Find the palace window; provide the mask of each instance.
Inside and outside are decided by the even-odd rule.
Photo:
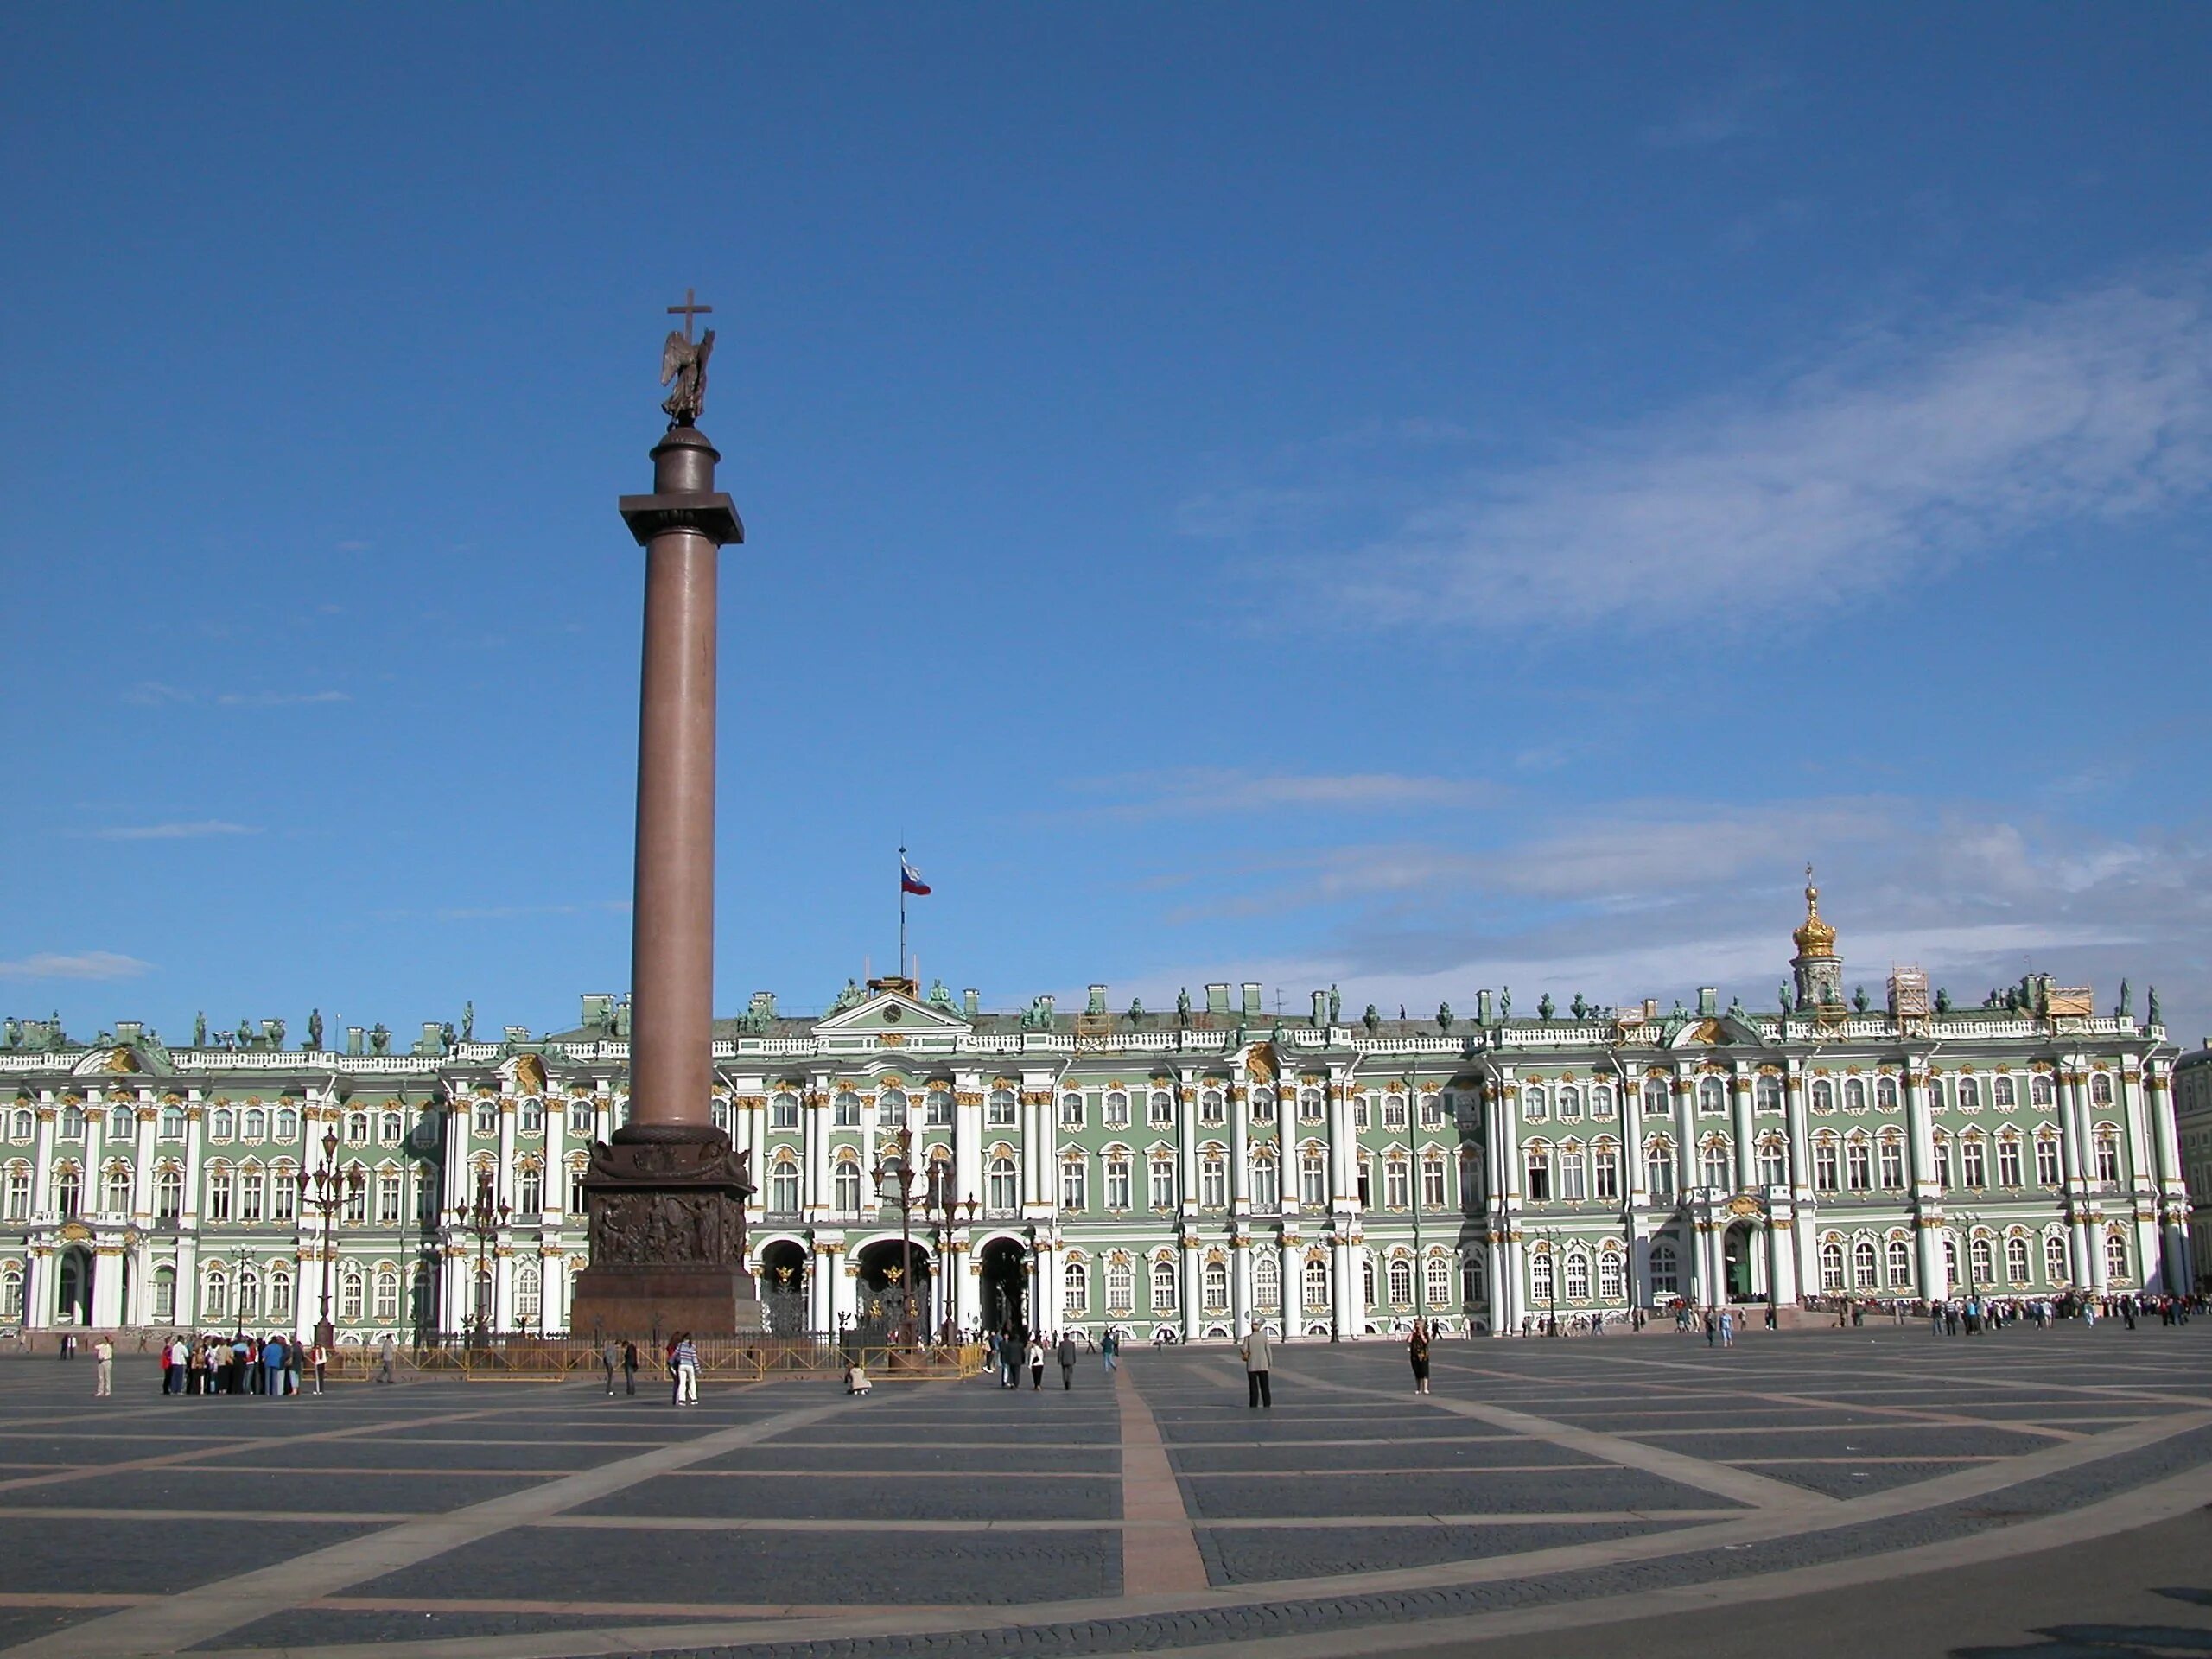
[[[266,1196],[264,1178],[257,1166],[249,1166],[241,1171],[237,1179],[237,1217],[241,1223],[257,1224],[263,1219]],[[116,1172],[110,1173],[111,1191],[115,1184]]]
[[[2030,1094],[2031,1104],[2038,1108],[2050,1108],[2055,1106],[2055,1089],[2052,1078],[2049,1073],[2035,1073],[2030,1078]]]
[[[208,1116],[209,1138],[214,1141],[229,1142],[236,1137],[236,1112],[229,1107],[219,1107]],[[83,1139],[83,1116],[76,1108],[65,1108],[61,1119],[61,1135],[64,1139]],[[69,1131],[73,1113],[76,1128],[74,1135]]]
[[[1580,1121],[1583,1115],[1581,1094],[1579,1090],[1570,1085],[1565,1085],[1559,1090],[1557,1098],[1558,1116],[1562,1121]]]
[[[106,1138],[111,1141],[126,1141],[135,1139],[136,1122],[133,1109],[127,1106],[118,1105],[111,1109],[107,1116]]]
[[[836,1096],[833,1107],[833,1122],[835,1127],[856,1128],[861,1124],[861,1103],[858,1095],[849,1090],[842,1090]]]
[[[1252,1206],[1255,1211],[1265,1213],[1278,1211],[1281,1207],[1280,1171],[1275,1157],[1271,1151],[1262,1149],[1255,1154],[1252,1160],[1250,1179]]]
[[[1833,1193],[1840,1190],[1837,1145],[1833,1139],[1824,1137],[1815,1141],[1814,1153],[1815,1189],[1818,1192]]]
[[[1408,1306],[1414,1301],[1414,1274],[1412,1262],[1405,1257],[1395,1257],[1388,1263],[1387,1278],[1390,1303],[1397,1306]]]
[[[1172,1210],[1176,1203],[1176,1176],[1174,1161],[1172,1154],[1162,1153],[1153,1155],[1148,1161],[1148,1205],[1154,1210]]]
[[[1403,1158],[1394,1156],[1386,1161],[1384,1177],[1384,1205],[1387,1209],[1402,1211],[1408,1208],[1410,1204],[1410,1171]]]
[[[1433,1091],[1421,1096],[1420,1109],[1420,1125],[1425,1129],[1442,1128],[1446,1119],[1446,1107],[1444,1096],[1439,1093]]]
[[[566,1212],[570,1217],[581,1219],[587,1217],[588,1202],[585,1188],[585,1180],[588,1168],[588,1158],[579,1156],[569,1160]],[[796,1169],[786,1164],[777,1166],[772,1173],[772,1183],[787,1169],[791,1171],[794,1182],[787,1211],[794,1211],[798,1209]],[[771,1208],[783,1208],[775,1204],[775,1195],[772,1184]]]
[[[497,1100],[488,1096],[479,1096],[474,1102],[472,1111],[472,1134],[480,1139],[490,1140],[498,1138],[499,1131],[499,1112]],[[353,1113],[346,1117],[346,1140],[352,1144],[360,1144],[368,1139],[366,1113]]]
[[[1590,1108],[1592,1117],[1599,1119],[1611,1119],[1615,1115],[1615,1096],[1611,1085],[1598,1084],[1592,1087],[1590,1093]]]
[[[1116,1257],[1109,1262],[1105,1274],[1109,1314],[1126,1316],[1134,1313],[1134,1274],[1131,1265],[1125,1258]]]
[[[29,1164],[18,1163],[10,1166],[6,1174],[6,1217],[12,1221],[26,1220],[30,1214],[33,1172]]]
[[[1309,1147],[1301,1153],[1300,1166],[1300,1201],[1301,1205],[1319,1208],[1326,1204],[1326,1176],[1325,1155],[1319,1148]]]
[[[347,1175],[357,1179],[349,1179],[342,1219],[346,1224],[359,1226],[366,1224],[368,1205],[369,1181],[366,1171],[355,1165],[348,1167]]]
[[[1530,1202],[1546,1202],[1550,1199],[1552,1188],[1550,1148],[1543,1142],[1534,1142],[1525,1149],[1525,1165],[1527,1197]]]
[[[1382,1127],[1389,1131],[1402,1133],[1408,1127],[1407,1103],[1403,1095],[1390,1092],[1382,1098]]]
[[[1578,1143],[1569,1142],[1560,1149],[1557,1163],[1559,1198],[1566,1202],[1585,1202],[1587,1198],[1587,1167],[1583,1150]]]
[[[1203,1309],[1208,1314],[1224,1314],[1229,1309],[1229,1277],[1227,1267],[1219,1262],[1208,1262],[1203,1266],[1201,1276]]]
[[[1862,1192],[1870,1191],[1872,1184],[1872,1148],[1863,1138],[1854,1138],[1847,1144],[1847,1182],[1852,1191]]]
[[[1662,1241],[1653,1243],[1649,1256],[1650,1287],[1654,1299],[1672,1297],[1679,1294],[1679,1258],[1675,1246],[1669,1242]]]
[[[1888,1280],[1891,1288],[1909,1287],[1911,1278],[1910,1247],[1904,1238],[1892,1238],[1886,1246]]]
[[[1128,1128],[1130,1120],[1129,1100],[1126,1092],[1118,1089],[1107,1091],[1103,1100],[1103,1123],[1106,1128],[1116,1129]]]
[[[1299,1090],[1299,1117],[1302,1123],[1318,1123],[1323,1121],[1325,1104],[1323,1091],[1319,1088],[1305,1087]]]
[[[1760,1142],[1758,1149],[1759,1179],[1763,1185],[1776,1186],[1786,1185],[1788,1179],[1786,1143],[1779,1138],[1770,1135]]]
[[[536,1217],[543,1212],[543,1181],[542,1170],[533,1165],[519,1171],[517,1177],[515,1210],[518,1217]],[[382,1225],[397,1224],[401,1212],[401,1179],[397,1170],[383,1170],[378,1174],[378,1223]]]
[[[1085,1126],[1084,1100],[1082,1093],[1069,1091],[1062,1095],[1060,1102],[1060,1127],[1064,1129],[1083,1129]]]
[[[1833,1111],[1834,1104],[1834,1093],[1833,1085],[1827,1079],[1815,1079],[1812,1085],[1810,1095],[1812,1109],[1821,1114]]]
[[[2030,1253],[2027,1239],[2016,1235],[2006,1239],[2005,1245],[2007,1279],[2015,1285],[2026,1285],[2030,1275]]]
[[[1876,1103],[1878,1108],[1885,1112],[1897,1110],[1898,1104],[1897,1083],[1895,1077],[1885,1073],[1878,1077],[1876,1084]]]
[[[1992,1085],[1993,1103],[1998,1109],[2011,1109],[2016,1105],[2016,1086],[2012,1077],[2000,1075],[1994,1079]]]
[[[1080,1318],[1087,1314],[1090,1303],[1089,1274],[1086,1264],[1071,1259],[1065,1263],[1063,1268],[1063,1310],[1065,1316]]]
[[[1198,1117],[1201,1123],[1208,1125],[1218,1125],[1225,1122],[1225,1096],[1223,1090],[1216,1086],[1201,1090],[1198,1103]]]
[[[1955,1090],[1957,1103],[1961,1110],[1970,1112],[1978,1109],[1980,1103],[1978,1081],[1972,1077],[1961,1076],[1956,1079]]]
[[[158,1124],[158,1134],[162,1140],[181,1140],[184,1136],[188,1120],[184,1108],[173,1104],[162,1107]]]
[[[1253,1294],[1255,1307],[1269,1311],[1279,1311],[1281,1304],[1281,1271],[1279,1255],[1271,1249],[1260,1249],[1253,1259]]]
[[[1064,1160],[1061,1166],[1060,1205],[1064,1211],[1079,1211],[1088,1208],[1087,1192],[1087,1160],[1079,1155],[1072,1155]]]
[[[1425,1299],[1430,1306],[1439,1308],[1448,1306],[1451,1300],[1451,1262],[1447,1256],[1439,1254],[1432,1254],[1423,1265]]]
[[[228,1276],[220,1267],[211,1267],[204,1275],[200,1312],[202,1318],[211,1322],[217,1321],[227,1317],[229,1308]]]
[[[1998,1183],[2002,1187],[2019,1187],[2022,1184],[2021,1149],[2017,1138],[2008,1135],[1999,1139],[1997,1145]]]
[[[906,1128],[908,1097],[903,1090],[894,1088],[887,1088],[880,1094],[876,1109],[876,1119],[879,1130],[886,1134],[900,1133]]]
[[[1254,1124],[1272,1124],[1275,1119],[1276,1097],[1273,1089],[1262,1084],[1252,1089],[1249,1099],[1249,1116]]]
[[[1588,1255],[1580,1249],[1569,1250],[1566,1258],[1564,1276],[1565,1294],[1569,1300],[1587,1300],[1590,1291],[1590,1262]]]
[[[1762,1114],[1780,1114],[1783,1109],[1783,1085],[1781,1077],[1772,1075],[1762,1075],[1757,1080],[1754,1090],[1755,1110]]]
[[[1698,1091],[1699,1112],[1706,1116],[1725,1116],[1726,1111],[1726,1090],[1725,1084],[1719,1077],[1708,1076],[1700,1080]]]
[[[1961,1137],[1960,1147],[1962,1184],[1968,1188],[1978,1189],[1986,1187],[1986,1164],[1985,1146],[1978,1134]]]
[[[591,1139],[595,1130],[594,1102],[588,1098],[571,1098],[567,1106],[567,1129],[571,1137]],[[772,1126],[796,1128],[798,1122],[796,1097],[787,1094],[776,1096],[777,1108],[772,1116]]]
[[[130,1212],[131,1196],[131,1173],[128,1165],[111,1165],[105,1173],[105,1208],[107,1212],[117,1215],[126,1215]],[[259,1220],[258,1214],[246,1218]]]
[[[1549,1305],[1556,1300],[1554,1262],[1548,1251],[1532,1255],[1529,1264],[1529,1273],[1532,1300],[1538,1305]]]
[[[1701,1170],[1703,1185],[1709,1188],[1726,1189],[1734,1186],[1731,1173],[1731,1149],[1725,1141],[1715,1138],[1707,1141],[1702,1148]]]
[[[1201,1203],[1205,1207],[1217,1209],[1227,1205],[1226,1160],[1218,1149],[1210,1149],[1202,1156],[1200,1167],[1201,1186]]]
[[[2120,1156],[2117,1134],[2112,1128],[2101,1126],[2094,1134],[2094,1153],[2098,1181],[2112,1185],[2120,1179]]]
[[[1131,1164],[1127,1155],[1116,1154],[1108,1156],[1105,1162],[1106,1205],[1110,1211],[1126,1211],[1131,1206]]]
[[[156,1324],[168,1324],[175,1321],[176,1311],[176,1274],[174,1268],[164,1266],[156,1270],[153,1290],[153,1317]],[[0,1319],[21,1316],[21,1284],[19,1273],[16,1279],[15,1303],[12,1316],[9,1310],[5,1274],[0,1274]]]
[[[1863,1080],[1854,1077],[1847,1080],[1844,1086],[1844,1108],[1847,1112],[1860,1113],[1866,1109],[1866,1095]]]
[[[2107,1271],[2108,1279],[2115,1283],[2130,1279],[2128,1251],[2124,1233],[2115,1230],[2107,1233],[2105,1242]]]
[[[2052,1287],[2063,1287],[2070,1281],[2067,1242],[2063,1235],[2055,1232],[2046,1235],[2044,1241],[2044,1265],[2046,1280]]]
[[[727,1134],[732,1130],[732,1104],[725,1096],[717,1096],[710,1102],[710,1117],[713,1126]]]
[[[1173,1093],[1165,1089],[1154,1089],[1147,1096],[1147,1123],[1152,1128],[1169,1128],[1173,1126],[1175,1118]]]
[[[227,1222],[231,1220],[232,1195],[229,1167],[220,1164],[209,1166],[207,1178],[207,1219],[211,1222]]]
[[[1884,1188],[1892,1190],[1901,1189],[1905,1185],[1904,1148],[1902,1141],[1892,1134],[1885,1137],[1879,1147],[1880,1183]]]
[[[1178,1302],[1176,1268],[1172,1259],[1161,1258],[1153,1263],[1150,1277],[1150,1303],[1152,1312],[1156,1314],[1174,1312]]]
[[[2035,1150],[2038,1184],[2048,1186],[2057,1186],[2061,1180],[2060,1144],[2056,1137],[2046,1133],[2037,1135]]]
[[[1016,1096],[1012,1090],[998,1089],[991,1091],[988,1096],[986,1122],[992,1127],[1014,1127],[1016,1122]]]
[[[1839,1293],[1845,1289],[1844,1254],[1841,1243],[1832,1240],[1821,1244],[1819,1255],[1821,1288],[1824,1292]]]
[[[2109,1107],[2113,1103],[2113,1090],[2111,1076],[2103,1072],[2092,1074],[2090,1081],[2090,1100],[2093,1106]]]
[[[796,1164],[786,1160],[775,1163],[771,1171],[768,1209],[772,1213],[787,1215],[797,1213],[800,1207],[800,1171]],[[575,1207],[581,1212],[583,1205],[579,1205]]]
[[[1671,1198],[1675,1194],[1676,1166],[1674,1147],[1662,1137],[1648,1142],[1645,1147],[1646,1185],[1654,1201],[1664,1201]]]
[[[1976,1288],[1988,1286],[1994,1280],[1993,1245],[1990,1239],[1985,1236],[1975,1236],[1968,1241],[1968,1254],[1970,1270]]]
[[[545,1110],[543,1097],[532,1095],[522,1100],[519,1115],[519,1128],[523,1134],[535,1135],[543,1135],[545,1126]],[[384,1114],[384,1126],[379,1139],[385,1144],[395,1144],[398,1138],[398,1118],[396,1113]],[[718,1098],[715,1103],[727,1109],[727,1103]]]
[[[158,1172],[156,1181],[156,1220],[174,1223],[181,1217],[183,1185],[182,1173],[172,1166]],[[14,1213],[12,1185],[13,1176],[11,1172],[10,1212]]]
[[[834,1210],[840,1215],[857,1216],[861,1209],[861,1173],[859,1163],[849,1158],[842,1158],[834,1166],[832,1202]]]
[[[1325,1256],[1308,1257],[1303,1266],[1302,1275],[1304,1306],[1310,1309],[1324,1308],[1329,1305],[1329,1265]]]
[[[339,1317],[344,1320],[359,1323],[364,1318],[364,1278],[359,1268],[349,1264],[342,1269],[340,1277]]]
[[[1598,1257],[1599,1299],[1610,1302],[1624,1300],[1625,1275],[1623,1255],[1617,1250],[1605,1250]]]
[[[1423,1207],[1433,1211],[1443,1208],[1447,1201],[1446,1165],[1443,1155],[1433,1152],[1424,1153],[1421,1166],[1421,1203]]]
[[[1948,1137],[1939,1133],[1933,1137],[1932,1147],[1935,1181],[1939,1190],[1946,1190],[1952,1186],[1951,1145]]]
[[[938,1128],[950,1128],[953,1122],[955,1100],[951,1090],[934,1087],[925,1096],[925,1127]]]
[[[1000,1154],[991,1159],[987,1170],[987,1207],[995,1213],[1010,1213],[1018,1207],[1018,1176],[1014,1160],[1009,1156]]]
[[[1548,1101],[1545,1091],[1541,1086],[1532,1084],[1524,1088],[1522,1096],[1522,1113],[1524,1122],[1542,1122],[1548,1116]]]

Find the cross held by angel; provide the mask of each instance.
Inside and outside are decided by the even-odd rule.
[[[683,329],[670,331],[664,342],[660,383],[674,386],[662,405],[671,427],[695,425],[703,410],[708,364],[715,341],[715,330],[709,328],[695,340],[691,334],[694,315],[710,312],[713,308],[696,304],[693,291],[688,289],[684,303],[667,308],[670,313],[684,316]]]

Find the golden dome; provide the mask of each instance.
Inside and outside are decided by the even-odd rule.
[[[1800,957],[1834,957],[1835,952],[1836,929],[1821,918],[1817,908],[1818,891],[1812,880],[1812,867],[1807,867],[1808,881],[1804,891],[1807,906],[1807,919],[1792,933]]]

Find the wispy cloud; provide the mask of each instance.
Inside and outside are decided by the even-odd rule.
[[[436,909],[431,914],[438,921],[507,920],[553,916],[613,913],[627,913],[632,908],[631,901],[609,899],[581,903],[458,906]]]
[[[1378,626],[1436,625],[1490,628],[1670,626],[1693,616],[1751,626],[1776,613],[1825,607],[1946,569],[1999,546],[2055,527],[2165,512],[2212,490],[2212,314],[2202,271],[2157,284],[2120,284],[2053,302],[2018,302],[1903,328],[1867,332],[1765,386],[1713,397],[1614,429],[1541,461],[1461,476],[1362,547],[1301,562],[1305,588],[1331,602],[1329,614]]]
[[[248,836],[262,833],[259,828],[216,819],[139,825],[104,827],[90,832],[94,839],[124,842],[191,839],[215,836]]]
[[[1133,821],[1163,817],[1250,813],[1284,809],[1361,812],[1410,811],[1496,801],[1503,791],[1484,780],[1395,773],[1274,774],[1224,768],[1192,767],[1078,781],[1072,787],[1086,794],[1116,797],[1091,810],[1106,816]]]
[[[248,693],[233,692],[219,694],[213,700],[219,706],[257,708],[345,702],[352,701],[351,694],[339,690],[328,689],[311,691],[264,690]]]
[[[193,693],[162,682],[142,681],[130,686],[120,694],[122,702],[137,706],[156,707],[176,703],[188,703],[196,700]]]
[[[66,953],[41,952],[15,960],[0,961],[0,979],[57,979],[118,980],[139,976],[151,970],[154,965],[128,955],[100,950]]]
[[[1701,148],[1719,144],[1755,132],[1790,83],[1789,76],[1770,68],[1746,70],[1724,86],[1684,101],[1671,116],[1646,128],[1642,136],[1645,144],[1660,149]]]

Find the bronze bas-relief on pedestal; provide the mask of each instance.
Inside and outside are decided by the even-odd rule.
[[[701,1337],[728,1336],[760,1328],[757,1299],[745,1267],[745,1200],[754,1190],[748,1178],[749,1154],[734,1149],[721,1130],[709,1128],[675,1138],[618,1139],[594,1146],[584,1183],[589,1217],[589,1265],[576,1279],[569,1324],[572,1332],[594,1327],[601,1334],[667,1335],[683,1329]]]

